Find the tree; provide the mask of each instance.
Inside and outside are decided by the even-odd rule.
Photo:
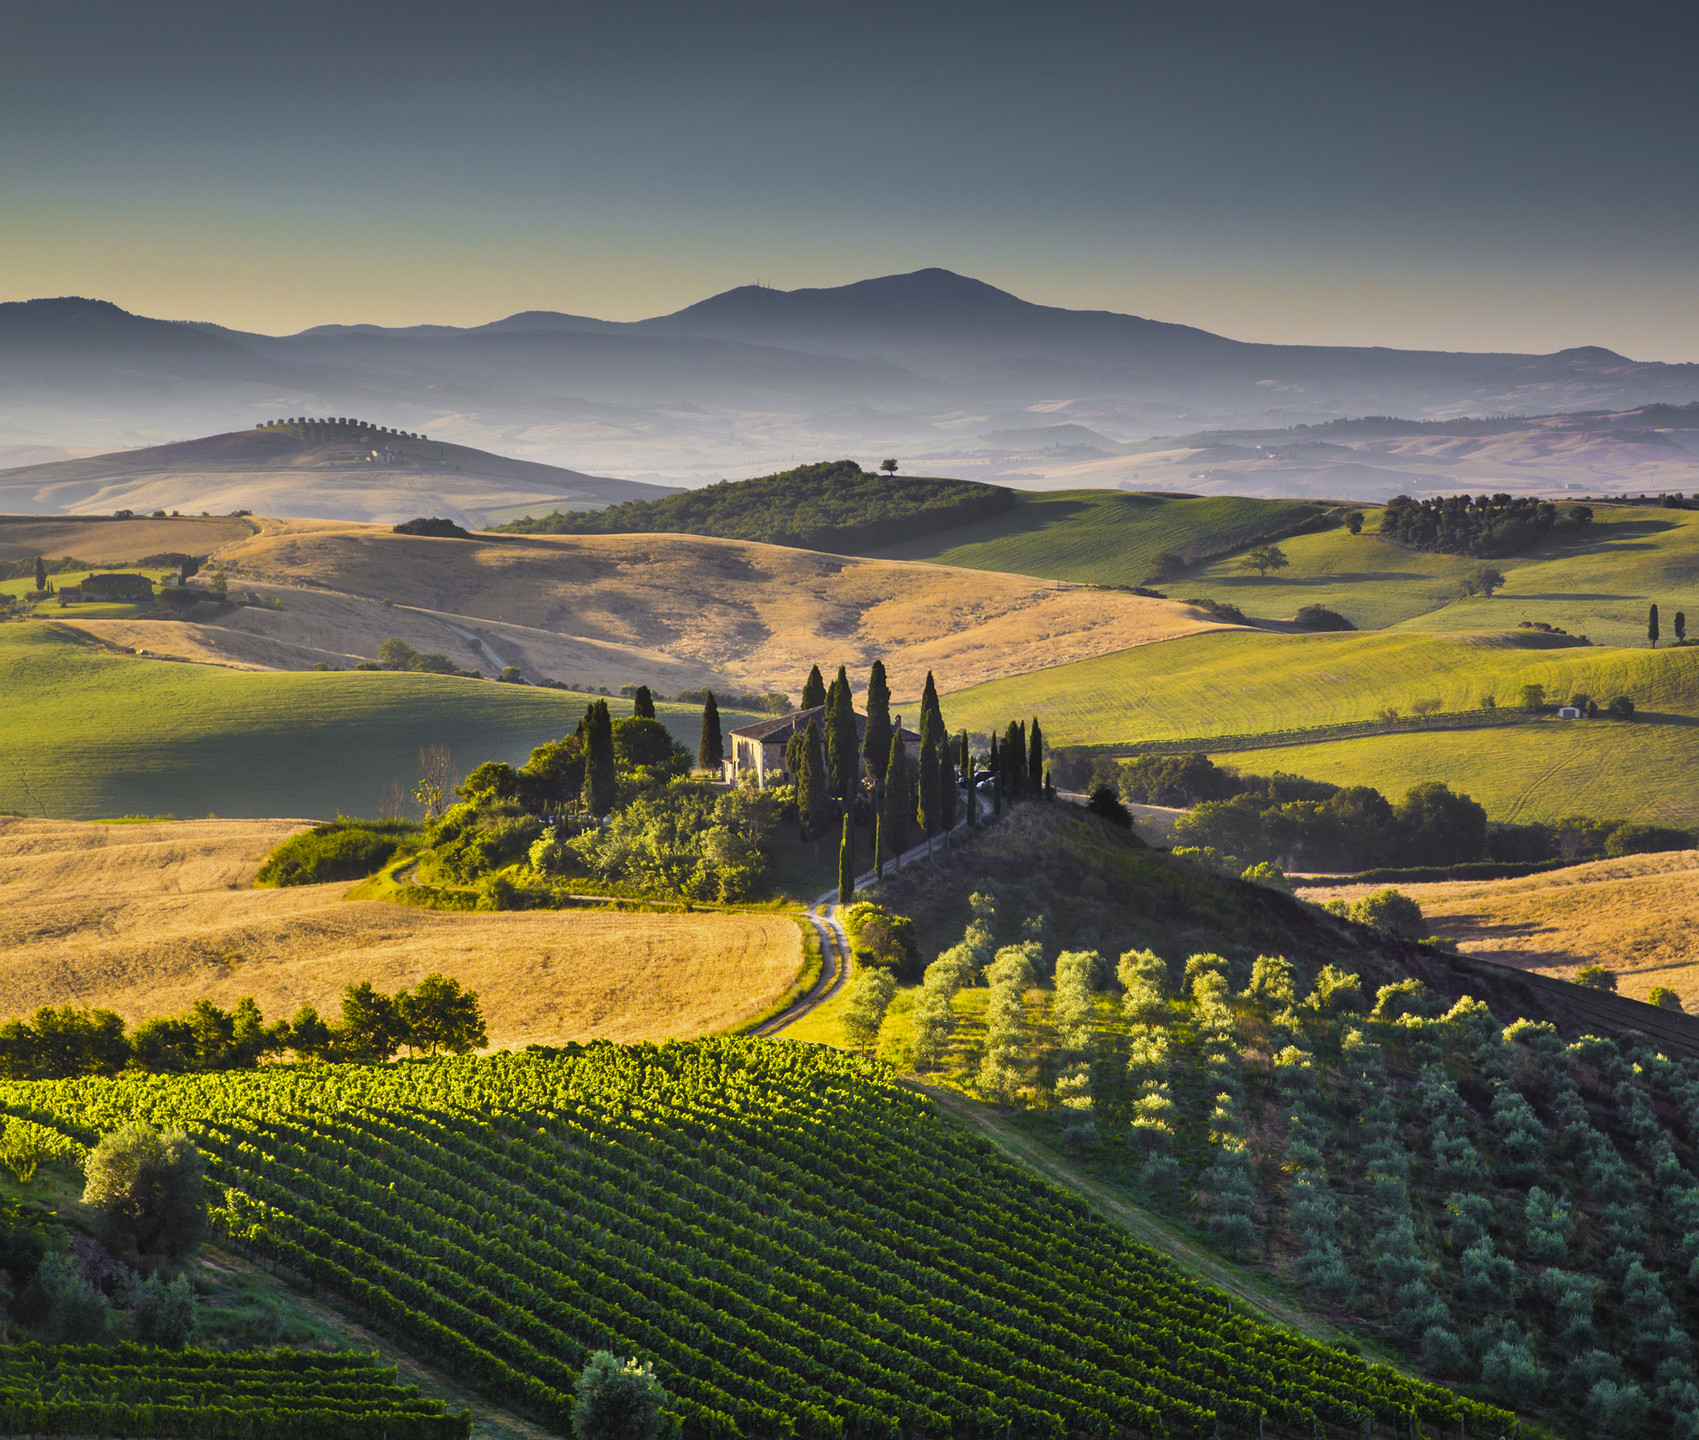
[[[1005,781],[1002,758],[997,737],[994,733],[990,738],[990,746],[988,760],[988,770],[992,780],[993,816],[1000,816],[1002,812]]]
[[[935,721],[935,734],[940,744],[945,743],[947,733],[944,724],[936,685],[933,673],[928,670],[921,700],[921,727],[923,731],[926,716],[930,713]]]
[[[1027,767],[1028,789],[1035,793],[1042,788],[1041,782],[1044,773],[1043,758],[1044,743],[1038,719],[1034,715],[1029,732]]]
[[[181,1349],[193,1337],[198,1325],[198,1298],[186,1274],[167,1282],[157,1272],[142,1282],[133,1277],[128,1288],[128,1304],[137,1340],[171,1349]]]
[[[1023,725],[1011,721],[1006,729],[1000,752],[1003,763],[1007,798],[1013,800],[1025,792],[1026,745]]]
[[[876,659],[871,666],[865,698],[866,726],[863,750],[869,775],[877,779],[882,777],[887,766],[892,733],[890,706],[890,690],[883,661]]]
[[[704,702],[698,758],[698,768],[718,773],[724,761],[724,739],[715,695],[709,690]]]
[[[847,989],[842,1017],[843,1030],[853,1047],[870,1054],[877,1044],[884,1017],[897,988],[897,982],[891,971],[878,967],[867,967],[858,970]]]
[[[1654,985],[1649,992],[1647,1003],[1659,1008],[1680,1011],[1684,1009],[1682,1001],[1678,993],[1666,987]]]
[[[838,885],[839,902],[846,905],[850,903],[855,893],[855,853],[852,816],[845,814],[843,821],[840,845]]]
[[[1657,645],[1660,637],[1659,614],[1657,603],[1652,603],[1649,608],[1647,627],[1647,633],[1650,644],[1654,649]]]
[[[1108,785],[1099,785],[1092,791],[1087,807],[1089,812],[1122,829],[1129,830],[1133,828],[1132,816],[1113,787]]]
[[[656,1440],[664,1429],[663,1407],[669,1397],[648,1365],[634,1358],[623,1362],[609,1351],[597,1351],[590,1356],[579,1376],[573,1393],[572,1432],[576,1440]]]
[[[826,698],[826,685],[817,663],[811,669],[802,691],[800,709],[807,710],[823,706]]]
[[[346,987],[341,1003],[342,1024],[336,1035],[337,1047],[355,1059],[372,1062],[388,1061],[407,1038],[407,1028],[401,1018],[395,999],[376,990],[368,980]]]
[[[1635,713],[1634,701],[1626,695],[1614,697],[1606,707],[1606,712],[1612,719],[1632,719]]]
[[[1502,573],[1490,566],[1471,571],[1460,579],[1460,589],[1464,595],[1489,598],[1507,583]]]
[[[586,716],[585,735],[586,760],[583,793],[591,813],[599,817],[607,815],[613,807],[615,796],[615,772],[612,721],[606,700],[598,700],[592,704]]]
[[[815,721],[811,719],[807,725],[799,751],[797,768],[795,772],[799,823],[803,840],[814,840],[822,833],[828,818],[828,796],[825,778],[821,772],[821,746],[819,732]]]
[[[1418,904],[1395,889],[1387,888],[1369,894],[1350,908],[1349,919],[1400,939],[1421,940],[1428,934],[1427,924]]]
[[[433,821],[442,814],[445,800],[451,788],[452,776],[452,762],[450,752],[446,746],[436,745],[421,748],[418,753],[422,776],[413,789],[413,798],[420,807],[426,821]]]
[[[845,668],[841,666],[829,696],[826,715],[826,740],[827,766],[832,793],[847,804],[853,797],[859,777],[860,755],[851,691]]]
[[[1686,634],[1686,623],[1685,612],[1677,611],[1674,617],[1673,624],[1674,635],[1678,644],[1685,642]]]
[[[1486,851],[1487,823],[1486,810],[1468,796],[1453,792],[1442,782],[1425,782],[1410,788],[1395,810],[1396,821],[1403,832],[1407,860],[1415,865],[1448,865],[1481,858]]]
[[[1538,711],[1545,707],[1545,693],[1543,684],[1531,683],[1521,687],[1519,693],[1520,706],[1523,710],[1531,712]]]
[[[956,823],[957,801],[957,777],[954,760],[954,747],[948,736],[940,735],[939,746],[939,772],[940,822],[943,830],[947,833],[953,830]]]
[[[893,743],[890,748],[885,779],[881,832],[887,847],[886,858],[900,857],[907,847],[907,829],[914,802],[909,793],[907,757],[902,743]]]
[[[35,563],[35,588],[37,592],[45,592],[47,585],[47,574],[43,556],[37,555]]]
[[[133,1124],[103,1135],[84,1166],[86,1179],[83,1202],[97,1212],[103,1235],[114,1247],[133,1243],[139,1253],[182,1254],[198,1242],[206,1229],[206,1209],[203,1188],[204,1162],[192,1140],[180,1130],[163,1134],[146,1124]]]
[[[656,719],[653,697],[649,687],[645,685],[638,685],[633,695],[633,717]]]
[[[1276,570],[1288,567],[1290,563],[1288,558],[1278,545],[1266,544],[1253,547],[1241,560],[1239,568],[1247,570],[1255,569],[1264,578],[1270,569]]]
[[[625,767],[673,767],[681,772],[689,768],[689,754],[682,750],[663,723],[654,718],[633,716],[621,720],[612,726],[612,741],[616,762]]]
[[[218,599],[224,599],[228,592],[228,582],[224,567],[220,564],[215,566],[208,587],[210,593]]]
[[[888,476],[893,476],[897,473],[898,467],[898,461],[892,457],[881,460],[879,469]]]
[[[915,817],[921,832],[929,837],[939,832],[942,827],[941,769],[939,751],[944,739],[941,728],[931,712],[923,709],[921,724],[921,737]]]
[[[1617,978],[1614,972],[1604,966],[1595,964],[1582,967],[1575,976],[1575,983],[1585,987],[1615,992],[1617,988]]]
[[[389,637],[381,642],[378,651],[378,661],[385,669],[403,671],[408,669],[419,653],[410,645],[398,637]]]
[[[1354,536],[1361,534],[1365,518],[1362,510],[1352,510],[1345,513],[1342,519],[1350,534]]]
[[[397,1016],[406,1029],[406,1039],[411,1048],[433,1055],[443,1051],[460,1055],[488,1044],[477,993],[461,989],[459,982],[435,972],[422,978],[411,993],[402,990],[396,997]]]
[[[884,879],[885,849],[885,824],[883,816],[876,813],[874,819],[874,872],[876,881]]]

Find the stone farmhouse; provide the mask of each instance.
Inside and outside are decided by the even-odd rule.
[[[729,751],[723,762],[723,778],[730,783],[737,783],[743,775],[752,774],[758,787],[791,783],[795,780],[785,766],[785,749],[793,736],[805,731],[811,721],[823,735],[825,726],[825,706],[819,706],[733,730],[728,734]],[[901,716],[895,716],[893,724],[894,736],[900,739],[909,758],[918,761],[920,741],[917,733],[902,727]],[[858,744],[865,741],[867,718],[859,712],[855,714]],[[866,759],[861,760],[861,774],[866,775]]]
[[[154,598],[153,582],[143,575],[121,573],[91,574],[78,585],[60,587],[57,593],[61,605],[83,601],[147,601]]]

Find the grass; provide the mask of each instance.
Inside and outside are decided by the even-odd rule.
[[[350,887],[337,884],[259,890],[248,888],[266,853],[295,828],[285,821],[195,821],[107,827],[66,821],[0,820],[0,1019],[47,1004],[74,1003],[110,1007],[132,1024],[150,1016],[182,1013],[203,995],[228,1008],[241,996],[253,995],[268,1018],[291,1015],[304,1003],[334,1017],[345,985],[368,979],[387,993],[442,970],[480,994],[492,1047],[607,1038],[631,1041],[691,1036],[727,1029],[771,1004],[795,982],[804,959],[795,918],[781,913],[649,913],[612,910],[457,914],[343,898]]]
[[[944,707],[948,725],[979,730],[1037,713],[1052,744],[1111,744],[1153,739],[1270,732],[1373,718],[1383,705],[1406,712],[1415,701],[1437,697],[1446,711],[1470,708],[1492,694],[1500,704],[1513,703],[1522,684],[1542,683],[1552,699],[1582,690],[1602,700],[1628,693],[1641,710],[1699,716],[1699,650],[1617,650],[1598,647],[1546,648],[1524,634],[1433,635],[1407,632],[1302,635],[1227,631],[1188,637],[992,682],[947,696]]]
[[[1263,535],[1292,526],[1321,512],[1314,503],[1226,496],[1179,500],[1101,490],[1019,493],[1016,509],[997,517],[870,552],[889,559],[915,560],[1098,584],[1144,585],[1160,553],[1207,554],[1254,542]]]
[[[418,775],[418,750],[427,745],[447,745],[462,773],[487,758],[523,762],[533,747],[573,730],[590,697],[576,693],[404,673],[252,672],[115,655],[52,626],[30,623],[0,625],[0,809],[67,818],[149,813],[334,817],[337,813],[372,814],[388,804],[394,787],[411,787]],[[656,713],[694,755],[699,740],[700,710],[662,703]],[[610,700],[615,717],[630,713],[630,701]],[[746,721],[727,714],[727,728]]]
[[[1529,822],[1579,814],[1688,826],[1699,824],[1699,796],[1692,783],[1699,770],[1699,725],[1553,721],[1523,727],[1378,736],[1220,755],[1217,760],[1246,772],[1264,774],[1280,770],[1341,784],[1368,783],[1394,799],[1415,783],[1438,780],[1474,797],[1494,820]]]
[[[1601,963],[1618,975],[1618,993],[1644,1001],[1653,985],[1676,990],[1689,1014],[1699,1011],[1699,851],[1680,851],[1603,860],[1539,875],[1508,880],[1399,885],[1400,890],[1418,902],[1436,934],[1456,941],[1465,952],[1572,980],[1581,966]],[[1303,889],[1302,898],[1321,901],[1338,896],[1353,898],[1369,887]]]

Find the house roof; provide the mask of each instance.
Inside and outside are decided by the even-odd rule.
[[[730,736],[770,743],[788,742],[792,735],[805,730],[812,720],[823,734],[825,706],[818,706],[736,729],[730,732]],[[855,719],[858,739],[865,738],[867,720],[864,714],[856,712]],[[905,742],[919,739],[915,733],[905,728],[900,732]]]

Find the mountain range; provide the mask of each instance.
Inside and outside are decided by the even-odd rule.
[[[1363,414],[1422,418],[1599,410],[1699,400],[1699,365],[1640,362],[1587,345],[1543,356],[1256,344],[1138,316],[1037,305],[949,270],[930,269],[822,289],[735,288],[674,313],[628,323],[532,310],[476,327],[324,325],[281,337],[133,315],[105,301],[65,298],[0,304],[0,446],[144,444],[200,432],[239,429],[282,414],[354,413],[530,459],[687,482],[765,471],[824,455],[961,455],[960,474],[1004,478],[995,457],[1019,453],[1006,436],[1065,424],[1122,446],[1154,434],[1232,427],[1277,428]]]

